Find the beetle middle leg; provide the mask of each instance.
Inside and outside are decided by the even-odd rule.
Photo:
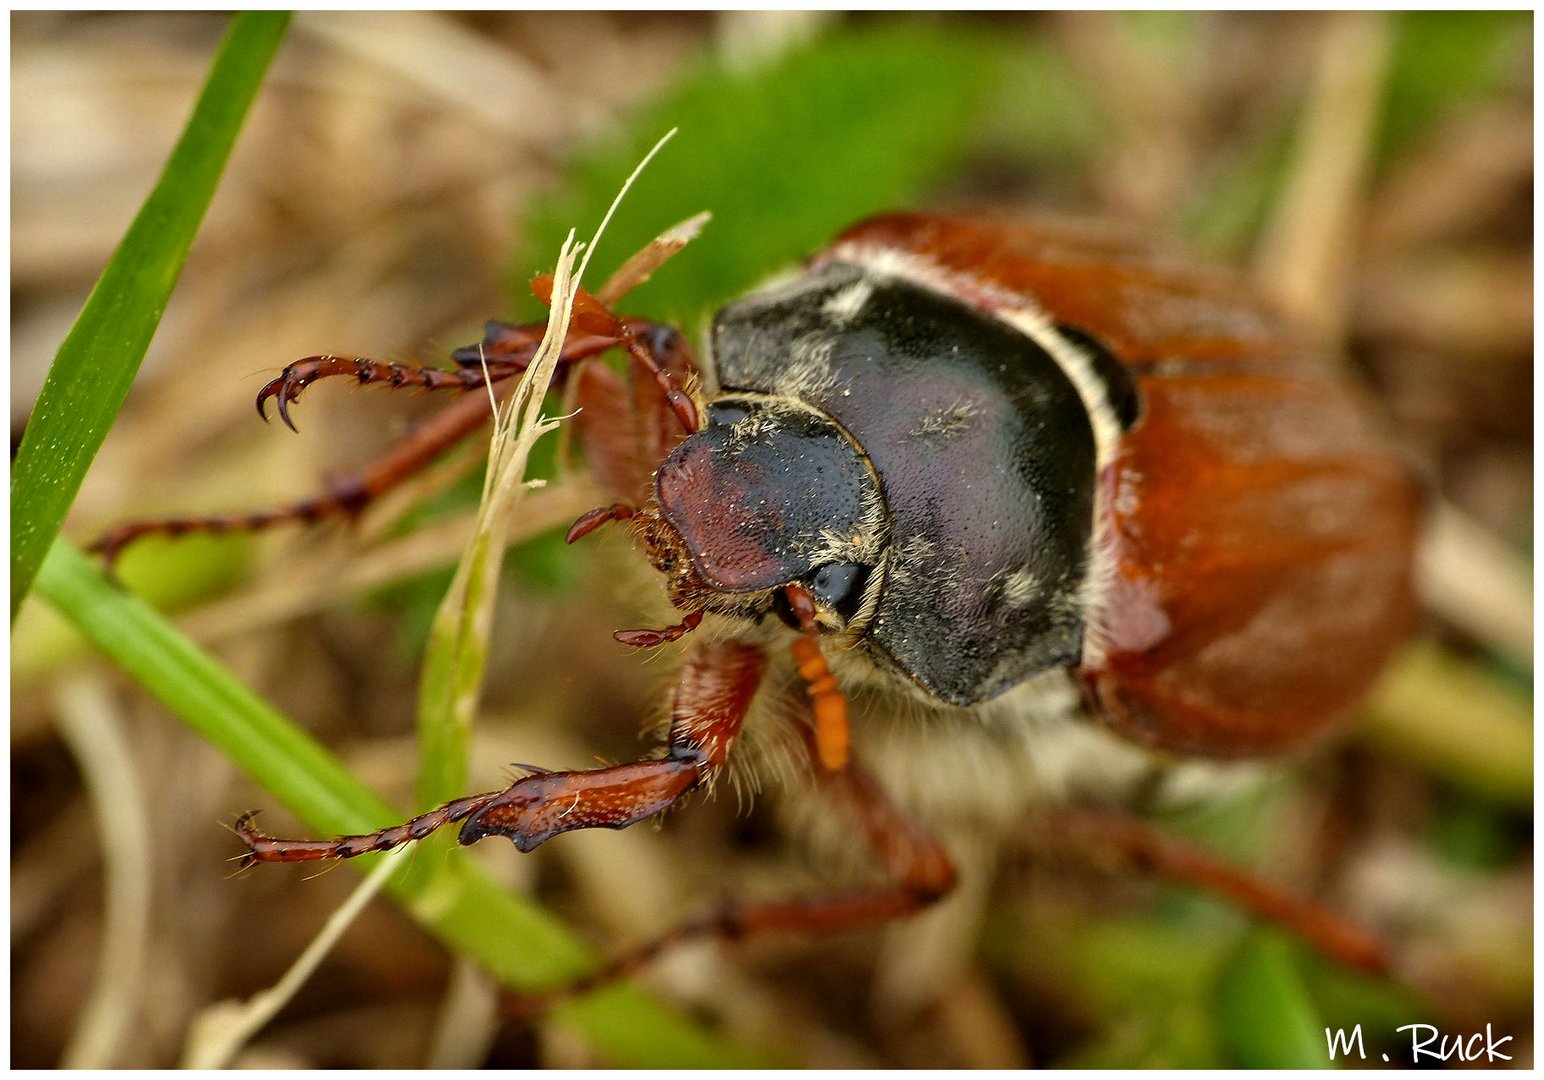
[[[257,531],[288,523],[312,524],[328,519],[353,519],[370,503],[427,466],[487,421],[491,406],[486,394],[467,396],[429,419],[401,442],[357,472],[332,479],[324,494],[290,504],[265,510],[225,515],[163,519],[129,523],[113,528],[89,546],[91,551],[100,554],[110,568],[124,548],[144,537],[157,535],[172,538],[195,532],[223,533]]]

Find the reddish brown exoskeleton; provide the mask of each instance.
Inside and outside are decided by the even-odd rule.
[[[853,227],[798,274],[727,306],[714,320],[711,371],[699,370],[679,333],[581,297],[562,359],[590,468],[616,501],[579,518],[568,539],[621,522],[662,577],[680,623],[615,635],[638,648],[687,639],[664,753],[631,763],[583,771],[533,772],[503,790],[464,798],[377,834],[320,841],[277,840],[239,822],[251,861],[337,859],[389,848],[457,823],[462,844],[499,834],[525,852],[563,831],[625,827],[665,810],[722,773],[744,731],[780,725],[794,731],[831,821],[867,840],[886,876],[868,888],[824,897],[734,905],[673,935],[823,929],[897,919],[946,896],[958,877],[946,847],[916,815],[951,830],[1005,826],[1054,794],[1159,790],[1189,760],[1246,758],[1286,750],[1344,720],[1412,621],[1411,556],[1419,499],[1408,474],[1333,365],[1226,280],[1092,233],[969,218],[891,214]],[[1143,862],[1218,890],[1301,933],[1349,964],[1377,970],[1388,962],[1378,942],[1342,921],[1128,826],[1092,830]],[[456,353],[460,371],[432,373],[324,356],[299,362],[262,390],[284,417],[302,389],[321,378],[469,390],[505,380],[528,365],[542,328],[491,324],[482,345]],[[486,394],[457,403],[405,446],[323,501],[249,518],[126,527],[103,541],[108,553],[146,532],[255,525],[353,512],[484,419]],[[592,357],[616,347],[631,357],[632,387]],[[711,618],[721,633],[693,633]],[[906,790],[905,809],[884,793]]]

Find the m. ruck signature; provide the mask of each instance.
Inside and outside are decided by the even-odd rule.
[[[1407,1024],[1395,1028],[1397,1033],[1411,1033],[1410,1064],[1419,1066],[1424,1062],[1509,1062],[1513,1058],[1501,1048],[1512,1041],[1512,1035],[1496,1036],[1488,1022],[1483,1032],[1450,1035],[1442,1033],[1436,1026],[1428,1024]],[[1365,1060],[1367,1056],[1363,1039],[1362,1025],[1357,1024],[1351,1030],[1325,1028],[1329,1060],[1334,1061],[1341,1057]],[[1389,1053],[1381,1053],[1382,1061],[1391,1061]]]

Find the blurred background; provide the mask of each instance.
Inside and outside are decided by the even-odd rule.
[[[252,509],[302,497],[387,446],[443,400],[324,384],[296,409],[299,436],[253,417],[252,396],[288,359],[328,351],[431,364],[480,335],[483,319],[538,317],[523,282],[550,267],[570,225],[586,236],[635,162],[670,127],[681,130],[637,185],[597,253],[597,281],[660,229],[704,208],[715,215],[705,234],[625,306],[696,330],[713,307],[868,213],[903,206],[1046,210],[1118,219],[1250,276],[1278,304],[1340,344],[1434,490],[1434,528],[1421,565],[1428,616],[1353,732],[1284,769],[1264,790],[1169,825],[1388,931],[1407,975],[1398,984],[1357,979],[1303,952],[1283,993],[1249,983],[1247,921],[1209,901],[1030,843],[1003,853],[988,903],[932,1000],[901,1010],[872,987],[888,939],[877,933],[690,950],[645,980],[710,1026],[806,1066],[1215,1066],[1271,1063],[1273,1009],[1298,1009],[1308,1028],[1363,1023],[1370,1055],[1401,1046],[1394,1027],[1415,1022],[1509,1034],[1514,1066],[1532,1062],[1532,640],[1533,70],[1531,14],[889,15],[744,11],[724,14],[298,15],[253,109],[128,403],[87,477],[64,533],[80,545],[125,519]],[[34,601],[12,637],[12,1065],[170,1066],[184,1059],[192,1023],[212,1004],[271,986],[358,880],[350,869],[315,877],[276,866],[232,879],[227,821],[268,798]],[[122,577],[338,754],[354,773],[400,808],[412,803],[414,695],[425,632],[461,543],[435,526],[465,513],[480,484],[470,457],[355,529],[145,543],[123,559]],[[176,142],[228,20],[219,15],[15,13],[12,17],[12,447],[62,337]],[[527,505],[493,635],[494,664],[473,744],[471,791],[496,787],[510,759],[568,766],[633,757],[670,674],[613,644],[610,630],[637,624],[640,598],[615,584],[630,558],[619,536],[565,550],[555,528],[598,500],[576,477]],[[373,903],[239,1063],[308,1066],[605,1064],[562,1025],[499,1026],[488,985],[386,901]],[[477,857],[608,950],[641,939],[733,890],[772,896],[822,875],[780,842],[772,815],[720,795],[651,828],[576,837],[521,858],[505,845]],[[1266,1021],[1229,1007],[1258,994]]]

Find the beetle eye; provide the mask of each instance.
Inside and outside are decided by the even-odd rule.
[[[819,601],[833,609],[846,620],[851,620],[856,614],[861,602],[869,567],[860,564],[846,563],[829,563],[819,568],[808,580],[810,591]]]

